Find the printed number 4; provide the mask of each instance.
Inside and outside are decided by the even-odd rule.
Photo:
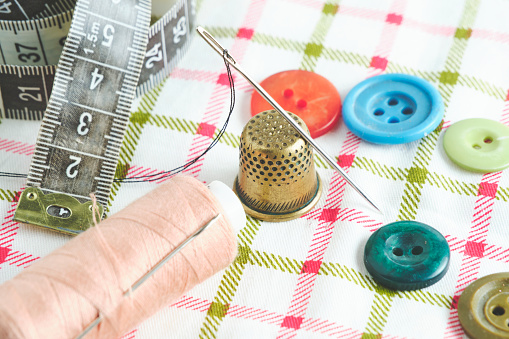
[[[96,69],[91,73],[92,77],[90,86],[90,90],[94,90],[102,81],[104,77],[104,75],[100,74],[98,68],[94,68]]]
[[[77,176],[78,172],[78,170],[74,167],[77,167],[80,163],[82,158],[71,155],[70,154],[69,159],[73,161],[67,168],[66,170],[66,174],[68,178],[73,179]]]
[[[10,2],[9,2],[0,1],[1,5],[0,6],[0,13],[9,14],[11,13],[11,11],[9,7],[13,4]],[[5,2],[3,3],[1,2]]]

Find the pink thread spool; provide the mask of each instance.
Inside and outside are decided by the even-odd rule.
[[[239,227],[245,226],[245,215],[240,203],[232,191],[221,183],[213,182],[209,189],[194,178],[178,176],[156,188],[121,211],[80,235],[0,286],[0,338],[74,338],[101,313],[104,319],[100,325],[90,332],[87,338],[115,338],[128,331],[199,283],[226,267],[234,260],[237,250],[235,235],[232,223]],[[129,297],[123,297],[124,292],[135,282],[191,234],[219,213],[223,216],[184,248]]]

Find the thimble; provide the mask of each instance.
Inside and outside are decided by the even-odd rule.
[[[284,221],[298,218],[313,208],[320,198],[322,187],[320,178],[315,170],[313,158],[313,149],[281,115],[274,110],[262,112],[254,116],[246,125],[241,135],[240,146],[239,172],[234,184],[234,190],[240,199],[247,214],[258,219],[266,221]],[[292,113],[288,112],[293,119],[309,134],[307,127],[302,119]]]

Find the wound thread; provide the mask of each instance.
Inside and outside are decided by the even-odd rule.
[[[191,177],[177,176],[166,182],[117,213],[81,234],[0,286],[0,338],[73,338],[101,314],[103,318],[102,323],[89,333],[88,338],[115,338],[125,333],[196,285],[227,266],[234,260],[237,250],[235,235],[230,222],[216,198],[201,182]],[[122,297],[126,290],[185,239],[221,212],[221,217],[177,254],[129,297]]]

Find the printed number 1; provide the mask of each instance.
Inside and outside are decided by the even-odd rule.
[[[94,90],[102,81],[104,77],[104,75],[100,74],[98,68],[94,68],[96,69],[91,73],[92,77],[91,83],[90,86],[90,90]]]
[[[74,168],[77,167],[80,163],[82,158],[71,155],[70,154],[69,159],[73,161],[67,168],[66,170],[66,174],[68,178],[73,179],[77,176],[78,172],[78,170]]]

